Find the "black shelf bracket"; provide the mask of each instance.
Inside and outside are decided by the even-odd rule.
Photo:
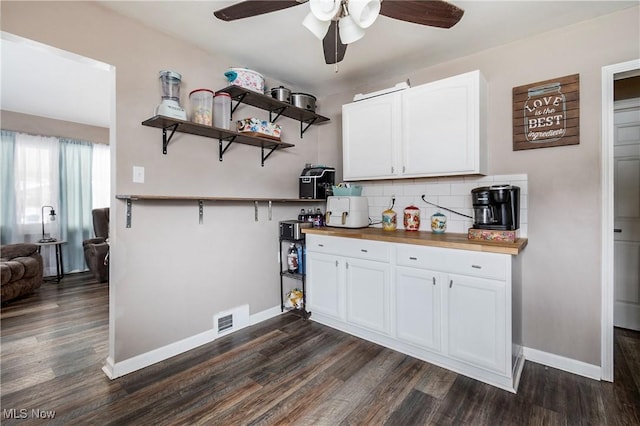
[[[232,99],[236,101],[236,103],[234,107],[232,104],[231,117],[232,117],[238,107],[242,104],[244,99],[247,95],[247,93],[242,93],[240,94],[234,98]]]
[[[307,121],[300,121],[300,138],[303,138],[303,135],[305,132],[317,119],[316,117],[313,118]],[[303,125],[307,124],[306,125],[306,126]]]
[[[265,157],[265,148],[263,145],[261,148],[261,157],[262,161],[261,162],[261,166],[264,167],[265,160],[276,150],[277,146],[278,145],[273,145],[270,150]]]
[[[288,107],[284,106],[279,108],[278,108],[269,111],[269,121],[275,123],[276,121],[282,114],[286,109]],[[276,114],[274,118],[273,115],[273,114]]]
[[[237,136],[233,136],[228,140],[228,144],[223,148],[223,141],[227,141],[226,139],[219,139],[219,161],[222,162],[223,160],[223,155],[235,140]]]
[[[173,125],[168,127],[163,127],[162,132],[163,130],[163,154],[166,155],[167,153],[167,147],[171,140],[175,132],[179,125],[179,123],[177,123]],[[171,129],[171,133],[167,139],[167,129]]]
[[[132,201],[129,197],[126,201],[126,228],[131,228],[132,208]]]

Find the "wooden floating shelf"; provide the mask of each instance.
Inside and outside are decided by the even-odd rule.
[[[326,199],[311,199],[289,198],[267,197],[223,197],[217,196],[213,197],[209,196],[179,196],[157,195],[130,195],[120,194],[115,197],[126,202],[126,227],[131,229],[132,215],[132,205],[134,201],[194,201],[198,203],[199,217],[199,223],[203,224],[204,208],[204,201],[215,202],[222,202],[241,203],[250,202],[254,204],[254,213],[255,221],[258,222],[258,203],[263,202],[268,203],[268,220],[272,219],[272,203],[317,203],[326,202]]]

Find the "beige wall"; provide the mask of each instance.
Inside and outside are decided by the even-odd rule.
[[[524,173],[528,175],[528,230],[529,244],[523,254],[524,343],[527,347],[596,365],[600,365],[600,326],[601,292],[600,227],[601,213],[600,162],[601,70],[603,66],[635,59],[640,56],[639,8],[634,8],[505,46],[481,52],[458,60],[396,76],[354,89],[352,94],[378,90],[409,78],[414,85],[477,69],[481,70],[488,82],[487,129],[489,174],[513,174]],[[512,87],[580,73],[580,145],[520,151],[512,151]],[[339,105],[350,100],[350,96],[341,95],[325,99],[323,105]]]
[[[639,54],[637,8],[439,65],[380,80],[367,86],[354,87],[352,93],[320,97],[321,113],[333,119],[329,124],[313,127],[300,140],[298,123],[283,118],[283,139],[297,147],[273,154],[262,168],[259,163],[259,149],[232,145],[222,162],[218,162],[217,141],[186,135],[175,136],[167,156],[161,154],[161,131],[139,125],[151,114],[160,97],[156,73],[161,69],[174,69],[184,74],[183,95],[197,87],[221,88],[224,84],[223,71],[234,62],[228,58],[211,56],[198,49],[119,17],[95,4],[72,2],[2,2],[2,30],[105,62],[116,66],[116,193],[219,196],[297,196],[297,177],[305,162],[320,162],[341,168],[340,109],[355,93],[381,89],[410,78],[413,85],[480,68],[488,82],[489,174],[529,174],[529,244],[523,256],[524,286],[524,341],[528,347],[598,365],[600,356],[600,67],[636,58]],[[115,339],[114,361],[118,362],[211,329],[213,314],[246,303],[253,314],[278,305],[277,220],[294,217],[300,205],[277,205],[272,222],[266,219],[266,208],[261,205],[259,222],[253,222],[253,204],[207,203],[203,225],[198,224],[196,203],[134,203],[132,228],[124,227],[124,202],[114,200],[112,297]],[[581,145],[514,152],[511,147],[511,87],[576,73],[581,75]],[[145,166],[146,184],[131,183],[131,166]],[[244,107],[241,115],[265,117],[263,112]]]
[[[26,114],[10,111],[2,110],[0,113],[0,118],[3,129],[30,134],[71,138],[96,143],[109,144],[109,129],[101,127],[88,125],[43,117]]]

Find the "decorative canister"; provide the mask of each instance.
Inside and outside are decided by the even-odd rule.
[[[446,225],[447,219],[447,217],[443,214],[442,214],[438,212],[431,216],[431,228],[433,233],[443,233],[446,231],[447,223]]]
[[[415,206],[411,205],[404,209],[404,219],[403,223],[406,231],[418,231],[420,226],[420,210]]]
[[[395,231],[397,227],[397,216],[396,212],[391,209],[388,209],[382,212],[382,226],[384,230],[391,231]]]

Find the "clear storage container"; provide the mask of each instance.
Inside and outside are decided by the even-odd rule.
[[[229,130],[231,122],[231,97],[228,93],[222,92],[216,93],[213,101],[214,105],[214,126],[218,128]]]
[[[191,108],[191,121],[200,124],[211,126],[213,123],[213,106],[214,92],[207,89],[198,89],[191,92],[189,96]]]

